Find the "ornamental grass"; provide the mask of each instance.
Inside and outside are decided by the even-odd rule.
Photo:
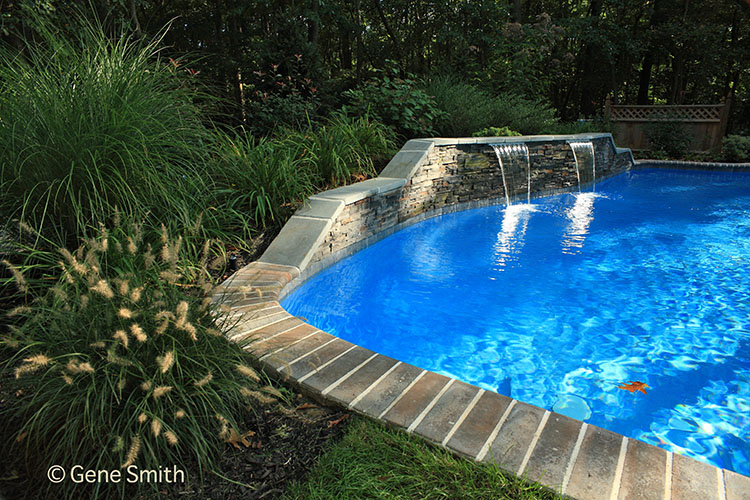
[[[173,238],[164,229],[158,234],[133,224],[101,227],[73,253],[62,249],[56,254],[35,255],[36,262],[47,261],[52,268],[42,276],[37,265],[31,277],[6,260],[3,264],[13,270],[5,285],[14,287],[20,302],[3,320],[9,331],[2,339],[0,347],[7,356],[1,366],[4,389],[15,395],[9,405],[0,408],[0,420],[12,423],[10,448],[18,468],[32,478],[46,478],[46,469],[55,464],[68,469],[76,464],[92,470],[121,470],[135,464],[140,470],[178,466],[186,460],[196,463],[202,471],[213,470],[222,447],[247,430],[236,427],[242,413],[268,403],[278,392],[249,364],[247,355],[220,332],[230,330],[226,308],[210,298],[214,288],[207,270],[193,263],[207,260],[184,256],[183,238]],[[124,482],[76,485],[68,479],[57,485],[41,479],[39,497],[89,498],[132,495],[131,486]]]

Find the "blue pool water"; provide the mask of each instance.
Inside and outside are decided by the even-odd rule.
[[[306,317],[310,323],[344,339],[392,357],[743,474],[750,476],[750,174],[641,169],[597,183],[595,191],[536,199],[530,205],[496,206],[437,217],[406,228],[321,272],[289,296],[282,305],[293,314]],[[647,394],[627,392],[616,387],[633,380],[648,383]]]

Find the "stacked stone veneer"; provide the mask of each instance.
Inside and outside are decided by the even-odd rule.
[[[426,159],[406,181],[403,187],[391,192],[374,194],[346,205],[311,258],[311,264],[321,261],[353,245],[418,216],[422,217],[444,213],[448,207],[458,209],[505,202],[505,189],[502,173],[495,153],[490,144],[497,141],[488,140],[484,143],[435,145],[427,155]],[[541,196],[561,191],[578,189],[578,178],[574,156],[567,139],[526,141],[522,137],[515,141],[505,138],[505,142],[525,142],[529,150],[531,196]],[[633,165],[629,151],[617,151],[609,136],[604,135],[591,140],[594,146],[597,180],[619,173]],[[525,200],[529,191],[525,157],[518,155],[504,165],[507,180],[512,175],[516,182],[508,182],[510,200]]]
[[[630,150],[616,148],[610,134],[593,135],[502,137],[467,139],[419,139],[410,141],[397,153],[378,178],[320,193],[308,199],[289,221],[259,260],[264,263],[296,267],[301,273],[292,286],[285,289],[285,294],[312,274],[341,258],[406,226],[432,216],[460,210],[506,202],[506,190],[501,169],[492,145],[502,143],[525,143],[529,151],[530,176],[527,172],[525,156],[518,155],[504,162],[505,178],[508,182],[508,196],[511,200],[526,199],[527,195],[538,196],[579,189],[575,159],[569,141],[591,141],[594,147],[597,181],[633,166]]]

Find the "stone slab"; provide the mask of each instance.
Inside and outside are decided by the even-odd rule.
[[[354,405],[355,409],[369,416],[376,418],[386,409],[423,370],[414,366],[402,363],[398,366],[381,381],[376,386]]]
[[[436,443],[441,443],[452,429],[467,407],[479,391],[479,388],[470,385],[460,381],[455,381],[447,391],[445,392],[419,425],[415,428],[414,432]]]
[[[673,454],[672,485],[671,500],[719,500],[718,491],[718,482],[717,469],[712,466],[682,455]]]
[[[435,398],[440,391],[449,381],[447,377],[431,372],[426,372],[415,385],[412,386],[394,406],[383,415],[382,419],[394,425],[408,427],[415,419]]]
[[[566,489],[563,493],[579,500],[599,500],[603,498],[610,498],[613,483],[622,440],[622,436],[589,424],[585,434]]]
[[[484,460],[493,462],[503,469],[516,474],[523,460],[545,411],[540,408],[520,402],[518,401],[511,411],[492,444]]]
[[[278,303],[278,293],[269,293],[267,292],[264,294],[259,295],[250,293],[243,297],[236,297],[223,302],[232,309],[236,309],[243,308],[247,310],[251,310],[266,307],[267,304],[272,303]]]
[[[307,324],[295,317],[289,317],[277,322],[272,323],[256,329],[245,329],[238,327],[231,331],[231,336],[235,341],[246,340],[253,343],[263,343],[265,339],[280,332],[284,331],[297,326],[305,325]],[[317,329],[310,326],[310,328]]]
[[[337,188],[319,193],[315,198],[326,199],[341,200],[347,205],[376,194],[388,192],[398,189],[406,183],[404,179],[389,178],[381,176],[377,178],[367,180],[350,185]]]
[[[387,165],[380,175],[386,177],[402,179],[410,179],[416,171],[424,162],[427,158],[428,154],[428,150],[420,151],[404,151],[403,149],[395,155]]]
[[[431,152],[435,144],[434,140],[430,139],[411,139],[401,148],[400,152],[407,151],[424,151],[428,153]]]
[[[446,444],[447,447],[471,458],[475,458],[492,432],[510,403],[511,399],[493,392],[486,391],[482,395],[462,424]]]
[[[281,308],[281,311],[268,314],[263,314],[256,317],[248,316],[247,318],[243,318],[239,321],[237,323],[238,332],[242,331],[244,333],[251,333],[255,330],[276,322],[288,318],[294,318],[290,314]],[[235,339],[235,336],[230,338]]]
[[[279,234],[272,242],[260,258],[261,261],[269,263],[291,265],[300,269],[304,268],[320,245],[332,224],[331,220],[307,217],[293,216],[286,223]]]
[[[551,413],[547,421],[525,469],[523,474],[530,480],[540,482],[557,491],[561,488],[570,459],[583,422],[555,413]]]
[[[277,372],[293,379],[298,379],[308,374],[353,346],[352,344],[336,337],[334,341],[290,364],[280,367]]]
[[[278,351],[292,344],[305,338],[318,331],[318,329],[294,318],[290,320],[285,320],[265,328],[262,333],[266,338],[250,343],[246,349],[259,357],[266,355],[272,352]],[[299,321],[300,325],[295,325],[292,320]],[[272,335],[276,335],[269,339],[266,339]]]
[[[395,359],[380,355],[378,355],[352,375],[329,392],[327,396],[335,401],[348,406],[355,398],[361,394],[379,378],[397,363]]]
[[[278,370],[289,364],[289,363],[319,347],[327,342],[331,341],[334,337],[324,331],[320,331],[314,335],[270,355],[270,356],[260,359],[274,369]]]
[[[663,449],[629,438],[621,481],[618,493],[618,500],[663,500],[665,491],[666,463],[667,452]]]
[[[750,477],[738,474],[732,471],[724,470],[724,478],[726,489],[726,500],[750,500]]]
[[[302,207],[297,210],[294,215],[334,220],[341,212],[345,205],[343,201],[339,200],[328,199],[312,196],[306,200]]]
[[[361,347],[357,347],[342,356],[334,362],[302,381],[302,384],[315,391],[321,392],[330,385],[346,375],[373,355],[374,352]]]

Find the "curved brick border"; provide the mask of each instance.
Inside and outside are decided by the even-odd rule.
[[[308,274],[406,224],[445,212],[502,201],[497,199],[462,201],[418,213],[407,220],[395,222],[382,231],[366,236],[310,265],[314,255],[331,231],[346,207],[367,204],[364,200],[379,199],[392,202],[426,161],[435,144],[487,144],[500,138],[464,140],[448,139],[409,141],[383,172],[395,177],[381,177],[314,196],[287,224],[260,261],[249,264],[220,286],[216,299],[228,304],[240,320],[227,334],[232,340],[252,340],[248,348],[268,368],[274,370],[311,395],[338,403],[352,410],[401,427],[458,454],[480,461],[492,461],[505,470],[521,475],[577,499],[750,500],[750,478],[697,461],[531,405],[392,359],[328,334],[283,310],[278,301]],[[610,135],[553,137],[505,138],[508,142],[606,139],[611,142]],[[611,143],[613,158],[627,156],[629,167],[662,166],[653,161],[633,163],[629,150],[618,149]],[[301,265],[287,265],[268,261],[295,259]],[[376,216],[368,222],[383,225]],[[375,206],[374,213],[387,207]]]

